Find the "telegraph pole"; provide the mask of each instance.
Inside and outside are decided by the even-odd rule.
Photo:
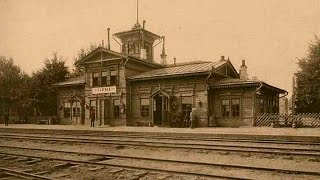
[[[294,74],[292,81],[292,112],[293,116],[295,113],[295,108],[296,94],[295,89],[296,83],[296,79]]]

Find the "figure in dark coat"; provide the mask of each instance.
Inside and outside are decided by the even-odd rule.
[[[8,126],[9,118],[9,114],[6,112],[5,111],[4,118],[5,126]]]
[[[91,127],[94,127],[95,118],[95,114],[93,110],[92,110],[90,114],[91,122]]]

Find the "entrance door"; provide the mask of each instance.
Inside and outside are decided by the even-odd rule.
[[[103,103],[103,110],[102,117],[103,115],[102,121],[103,121],[105,125],[109,124],[110,112],[110,101],[106,99],[104,99],[102,105]]]
[[[167,122],[168,110],[168,97],[167,97],[163,95],[158,94],[154,96],[153,101],[154,99],[153,106],[153,120],[155,125],[163,126],[165,125],[169,125],[168,120]]]
[[[154,106],[153,110],[154,112],[153,111],[154,124],[157,125],[162,125],[162,97],[158,95],[157,94],[154,98]]]

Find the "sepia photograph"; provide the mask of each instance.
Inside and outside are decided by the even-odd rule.
[[[189,180],[240,179],[265,180],[320,179],[320,0],[79,0],[0,0],[0,180],[32,179],[47,180]]]

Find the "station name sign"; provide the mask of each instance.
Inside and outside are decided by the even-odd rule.
[[[92,88],[92,94],[99,94],[112,93],[116,93],[116,86],[111,86],[107,87],[102,87]]]

